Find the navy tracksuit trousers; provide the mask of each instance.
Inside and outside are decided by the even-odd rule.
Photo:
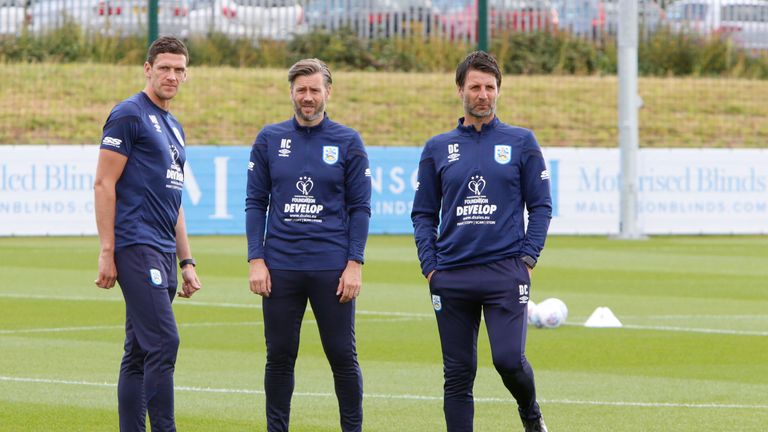
[[[430,280],[430,289],[441,341],[444,369],[444,410],[448,432],[471,432],[473,428],[473,386],[477,368],[477,341],[481,312],[484,316],[492,352],[493,363],[504,384],[516,400],[520,417],[524,419],[537,419],[542,415],[536,401],[533,371],[525,356],[525,346],[527,330],[527,307],[530,279],[526,265],[517,258],[509,258],[497,262],[448,270],[436,271]]]
[[[332,370],[339,407],[341,430],[345,432],[357,432],[362,430],[362,406],[363,390],[362,375],[357,358],[354,327],[355,301],[340,304],[336,291],[342,270],[326,271],[298,271],[270,270],[272,289],[270,297],[263,299],[263,309],[267,355],[265,374],[267,432],[288,432],[291,399],[294,388],[294,369],[299,346],[301,323],[309,300],[318,326],[323,348]]]
[[[148,246],[138,245],[117,250],[115,256],[119,283],[126,303],[125,343],[118,384],[118,402],[120,432],[142,432],[146,430],[145,421],[148,412],[152,432],[175,432],[173,375],[179,343],[179,337],[171,304],[176,292],[177,282],[175,253],[164,253]]]

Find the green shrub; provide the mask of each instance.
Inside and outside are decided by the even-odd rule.
[[[301,35],[297,35],[288,44],[289,57],[293,61],[305,58],[319,58],[330,64],[345,68],[356,69],[378,69],[382,67],[380,63],[368,50],[365,42],[358,37],[351,28],[343,28],[332,33],[321,30],[317,30]]]
[[[438,72],[452,71],[465,54],[475,48],[465,42],[421,36],[422,31],[416,25],[411,36],[362,40],[350,27],[331,32],[319,30],[295,36],[290,42],[261,40],[232,40],[221,34],[213,34],[188,40],[193,65],[285,68],[300,58],[317,57],[339,69]],[[676,33],[662,27],[646,39],[641,39],[638,49],[639,74],[647,76],[723,76],[768,79],[768,53],[750,53],[736,47],[728,40],[718,37],[704,38],[700,36]],[[565,31],[497,34],[491,41],[491,50],[507,74],[565,74],[574,75],[615,74],[617,70],[617,47],[615,39],[607,38],[594,42],[573,36]],[[0,37],[0,62],[85,62],[129,64],[141,63],[146,52],[146,41],[142,36],[121,37],[86,34],[71,20],[59,28],[40,36],[23,33],[20,37]]]

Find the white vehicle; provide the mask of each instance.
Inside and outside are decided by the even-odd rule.
[[[667,20],[673,30],[691,32],[706,35],[718,35],[731,38],[735,45],[749,50],[768,50],[768,1],[760,0],[678,0],[670,5],[667,11]]]
[[[122,8],[122,13],[118,15],[113,15],[112,25],[116,33],[123,35],[141,35],[146,34],[148,27],[148,0],[109,0],[104,3],[116,7]],[[171,35],[184,38],[188,35],[188,19],[189,9],[187,0],[158,0],[158,33],[164,35]]]
[[[87,32],[96,32],[107,35],[145,35],[148,27],[148,0],[32,0],[29,15],[31,31],[39,34],[61,27],[66,23],[74,23]],[[158,25],[160,34],[170,34],[182,37],[186,36],[188,25],[187,19],[188,11],[186,0],[158,0]]]
[[[26,14],[25,11],[25,6],[26,0],[0,0],[0,36],[5,35],[20,35],[23,29]]]
[[[41,34],[62,27],[67,23],[71,23],[79,26],[85,30],[99,27],[105,25],[105,19],[99,17],[96,11],[99,2],[96,0],[31,0],[29,7],[29,17],[30,31],[36,34]]]
[[[198,0],[193,5],[190,12],[190,34],[203,35],[214,33],[220,33],[232,38],[286,40],[291,39],[294,35],[305,31],[304,18],[304,11],[298,0]]]

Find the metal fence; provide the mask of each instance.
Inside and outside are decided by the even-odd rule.
[[[335,30],[344,27],[352,29],[361,39],[419,35],[471,42],[478,40],[477,0],[159,0],[158,20],[160,32],[184,37],[205,36],[218,33],[234,38],[286,40],[315,29]],[[147,34],[147,0],[0,0],[0,35],[19,35],[26,29],[33,34],[41,34],[69,23],[76,24],[87,34],[136,35]],[[768,49],[768,0],[680,0],[658,3],[653,0],[639,0],[640,27],[645,37],[665,25],[674,31],[730,37],[736,45],[752,49]],[[618,26],[618,0],[488,0],[490,36],[506,32],[565,31],[585,38],[598,40],[615,36]]]

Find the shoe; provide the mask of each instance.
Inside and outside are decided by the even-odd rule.
[[[523,423],[525,432],[549,432],[544,422],[542,417],[535,420],[523,420]]]

